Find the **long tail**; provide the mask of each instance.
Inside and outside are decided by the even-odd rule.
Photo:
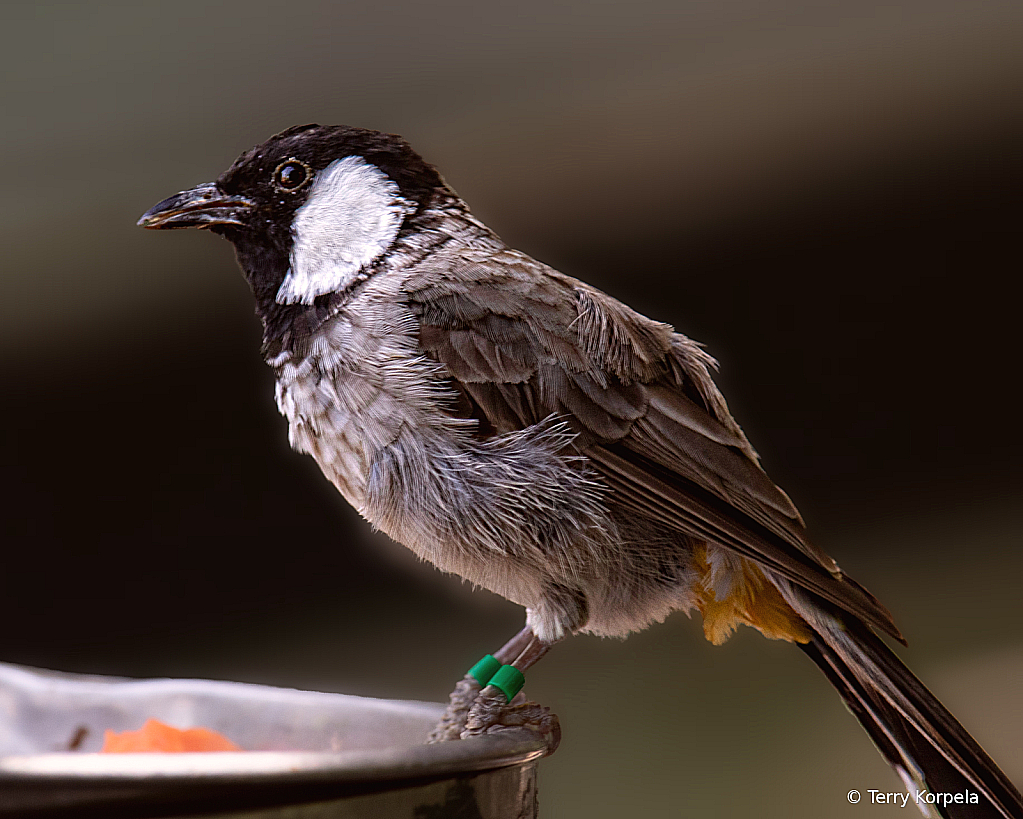
[[[811,621],[815,634],[809,643],[799,645],[827,676],[890,765],[896,770],[910,791],[910,801],[918,805],[925,815],[957,819],[1023,819],[1023,797],[996,764],[940,702],[866,625],[824,611],[803,598],[799,610],[805,617],[811,607]],[[961,803],[954,802],[955,794],[963,794]]]

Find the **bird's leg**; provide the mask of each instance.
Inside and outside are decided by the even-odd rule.
[[[529,728],[547,739],[551,753],[560,741],[560,728],[557,717],[547,708],[527,700],[520,692],[509,702],[503,690],[494,685],[487,685],[478,694],[468,711],[461,737],[490,733],[510,728]],[[523,673],[545,655],[552,645],[533,635],[530,629],[525,629],[530,635],[511,665]]]
[[[536,639],[530,627],[526,626],[499,649],[493,656],[503,664],[513,664],[525,650],[530,643]]]
[[[528,627],[514,639],[518,640],[525,632],[528,638],[522,641],[521,649],[511,664],[523,672],[527,670],[547,653],[553,644],[542,640],[534,635]],[[512,646],[511,642],[505,646]]]
[[[470,673],[466,673],[463,679],[459,681],[450,696],[449,704],[443,716],[428,738],[428,743],[458,739],[465,729],[467,716],[482,687],[478,680]],[[493,656],[500,665],[511,664],[523,653],[535,638],[530,628],[526,626],[497,651]]]

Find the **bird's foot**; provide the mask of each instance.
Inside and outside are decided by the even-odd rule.
[[[448,706],[441,719],[427,738],[428,744],[459,739],[466,726],[468,715],[482,688],[479,682],[470,674],[466,674],[464,678],[458,682],[454,690],[450,695]]]
[[[427,739],[430,744],[513,728],[528,728],[544,738],[552,752],[560,739],[557,717],[538,704],[528,702],[520,692],[524,681],[523,672],[545,654],[550,644],[537,639],[528,625],[493,655],[486,655],[473,665],[451,694],[449,703],[441,719]]]
[[[468,711],[464,729],[460,734],[460,738],[496,733],[506,730],[526,728],[540,736],[548,746],[548,753],[553,753],[560,742],[561,732],[558,717],[548,708],[528,700],[520,693],[509,704],[503,691],[489,684],[478,695]]]
[[[535,733],[545,741],[551,754],[560,742],[561,734],[558,718],[548,708],[527,700],[521,692],[508,704],[505,692],[493,686],[482,687],[476,679],[467,674],[456,686],[450,697],[448,706],[440,720],[427,739],[427,743],[431,744],[508,730],[525,728]]]

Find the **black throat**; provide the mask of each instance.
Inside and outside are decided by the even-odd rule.
[[[315,329],[337,310],[344,294],[326,294],[317,298],[312,304],[281,304],[276,301],[277,294],[289,270],[290,264],[288,251],[276,245],[250,236],[225,234],[234,244],[238,262],[255,297],[256,311],[264,327],[262,350],[265,360],[272,360],[285,351],[302,354]]]

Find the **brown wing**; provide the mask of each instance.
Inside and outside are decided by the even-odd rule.
[[[464,412],[480,420],[481,435],[501,434],[530,426],[553,414],[568,420],[578,435],[575,443],[625,508],[734,551],[823,597],[901,640],[889,612],[860,586],[843,576],[834,561],[805,537],[802,519],[788,497],[768,478],[708,373],[714,361],[696,344],[667,325],[651,321],[597,290],[511,250],[470,258],[463,253],[443,272],[414,273],[404,285],[409,302],[420,322],[420,343],[425,354],[444,365],[465,403]]]

